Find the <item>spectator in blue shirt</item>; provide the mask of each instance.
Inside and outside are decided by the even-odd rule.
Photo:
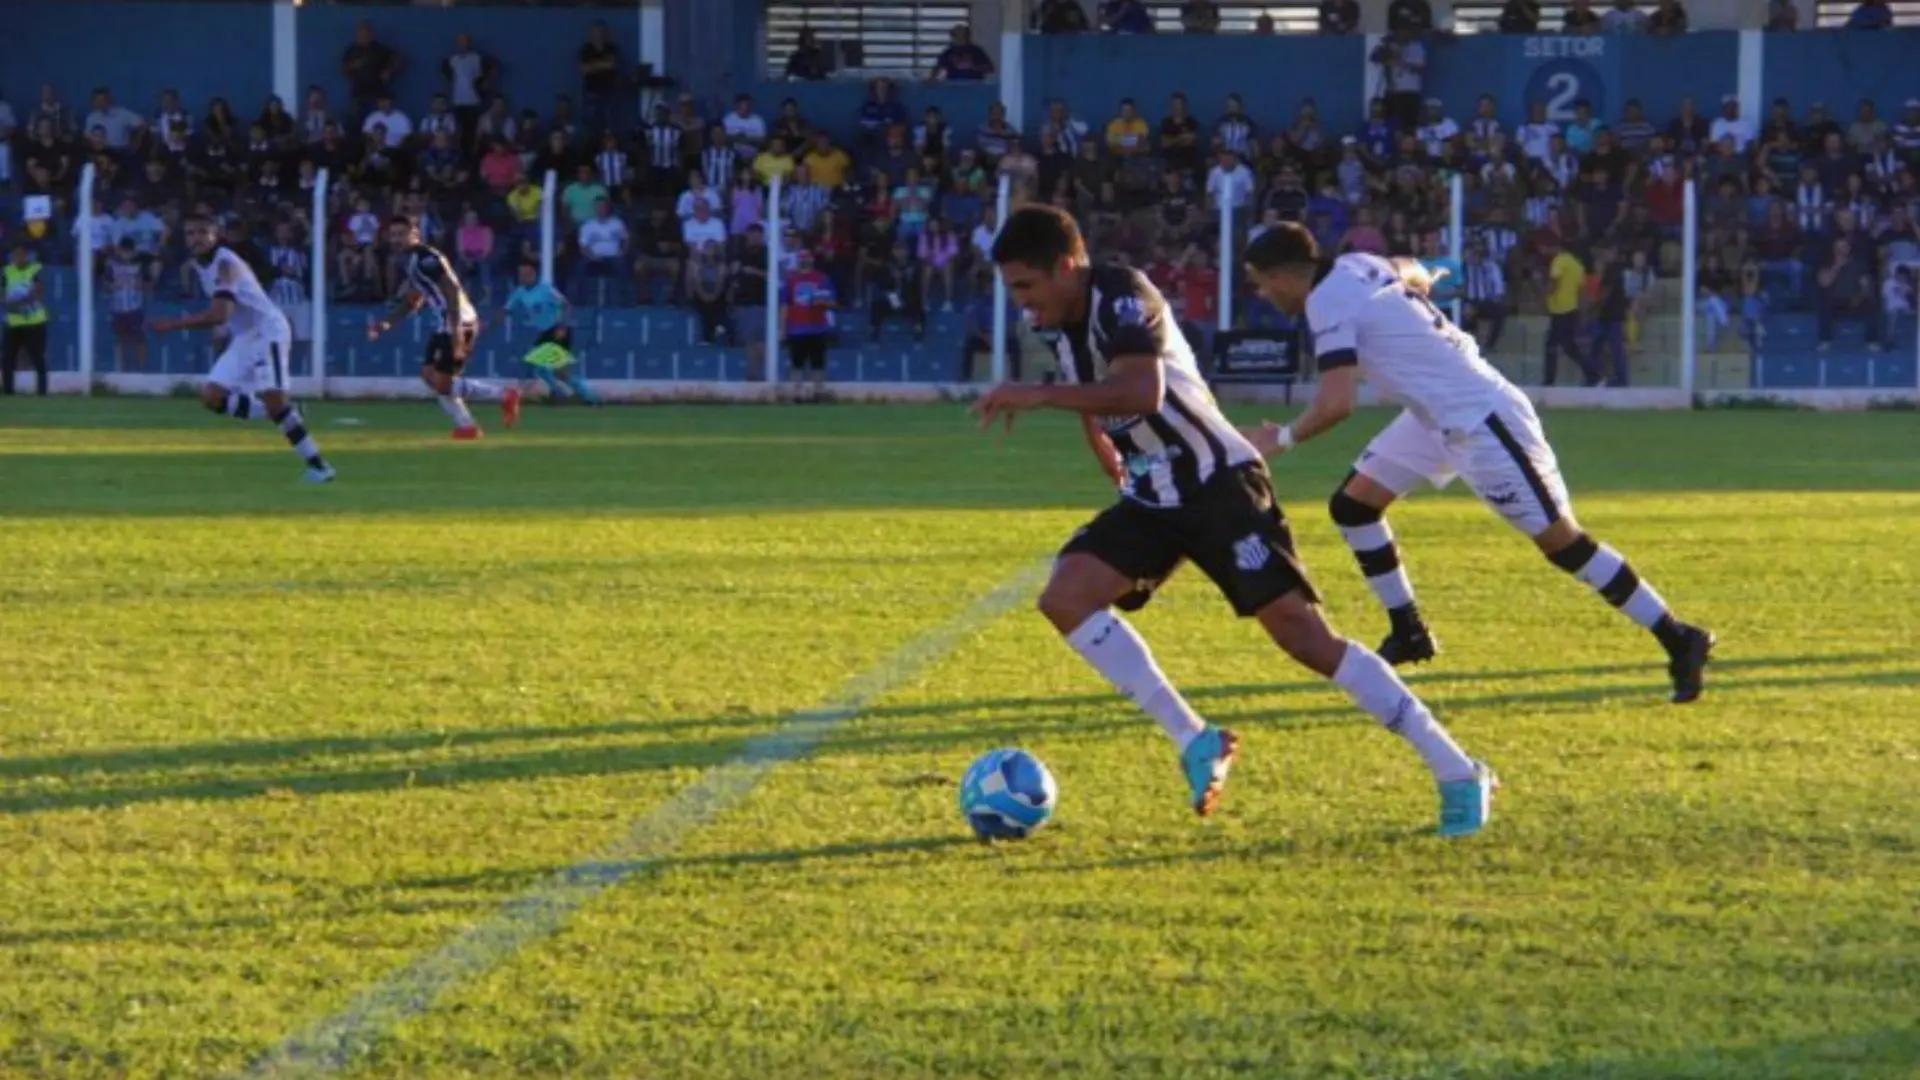
[[[1878,30],[1890,28],[1893,24],[1893,14],[1885,0],[1864,0],[1854,10],[1847,21],[1846,28],[1854,30]]]
[[[857,118],[863,151],[871,152],[883,144],[888,130],[895,126],[905,126],[909,121],[907,110],[895,94],[892,80],[877,77],[869,83],[867,100],[861,106]]]
[[[1140,0],[1106,0],[1101,6],[1100,18],[1103,28],[1110,33],[1135,34],[1153,33],[1156,29],[1152,15]]]
[[[971,40],[970,27],[961,23],[950,30],[950,44],[938,57],[929,78],[933,80],[962,81],[979,81],[991,77],[995,71],[994,63],[985,50]]]

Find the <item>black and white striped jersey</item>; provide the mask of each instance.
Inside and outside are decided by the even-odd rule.
[[[424,305],[437,319],[437,330],[450,332],[460,327],[477,326],[478,315],[449,259],[431,245],[417,244],[405,254],[402,269],[406,285],[423,299]]]
[[[1161,359],[1165,391],[1161,410],[1150,414],[1096,418],[1121,455],[1125,468],[1122,496],[1147,507],[1170,509],[1190,504],[1217,471],[1261,460],[1260,455],[1221,412],[1163,295],[1141,272],[1123,266],[1096,266],[1091,270],[1086,323],[1065,328],[1055,343],[1063,381],[1088,385],[1105,379],[1110,362],[1122,356],[1152,355]]]

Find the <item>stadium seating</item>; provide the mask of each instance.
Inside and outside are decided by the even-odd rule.
[[[1151,37],[1034,35],[1023,51],[1024,134],[1031,145],[1040,135],[1054,96],[1071,92],[1074,114],[1090,123],[1085,138],[1100,144],[1109,95],[1135,94],[1150,126],[1158,124],[1165,94],[1184,90],[1207,132],[1226,93],[1246,90],[1249,115],[1263,128],[1254,148],[1262,199],[1288,151],[1269,151],[1264,140],[1285,129],[1295,111],[1285,92],[1265,89],[1267,67],[1289,71],[1287,86],[1309,85],[1331,140],[1363,128],[1366,99],[1326,89],[1341,72],[1368,64],[1360,38],[1311,39],[1307,14],[1290,15],[1275,38],[1246,33],[1256,13],[1236,10],[1219,36],[1180,35],[1177,4],[1154,7],[1162,33]],[[1526,102],[1571,110],[1566,87],[1593,101],[1602,124],[1616,123],[1625,100],[1643,96],[1655,128],[1663,128],[1680,96],[1708,98],[1732,87],[1734,55],[1752,44],[1729,31],[1707,31],[1664,41],[1632,35],[1587,39],[1586,51],[1533,48],[1543,38],[1477,33],[1435,36],[1431,103],[1464,125],[1483,93],[1497,99],[1505,131],[1515,133]],[[1861,324],[1842,321],[1828,347],[1820,348],[1810,303],[1786,295],[1782,276],[1771,272],[1764,278],[1773,301],[1759,321],[1765,337],[1753,344],[1737,324],[1710,339],[1701,333],[1697,385],[1705,389],[1812,387],[1888,388],[1916,385],[1913,315],[1900,313],[1889,321],[1885,351],[1868,349]],[[651,380],[737,380],[752,376],[746,351],[727,342],[703,344],[695,315],[621,277],[575,282],[577,237],[561,211],[559,280],[578,307],[580,344],[589,373],[600,378]],[[1920,43],[1920,31],[1892,30],[1865,40],[1836,30],[1771,37],[1760,85],[1792,93],[1795,115],[1817,95],[1848,103],[1857,95],[1886,97],[1883,75]],[[944,382],[982,372],[960,370],[966,317],[946,309],[931,309],[923,341],[892,324],[874,340],[865,324],[871,289],[842,299],[839,344],[829,359],[834,380],[869,382]],[[1671,386],[1679,383],[1683,313],[1692,301],[1680,293],[1677,245],[1669,234],[1652,255],[1658,270],[1628,369],[1629,386]],[[330,375],[411,376],[424,329],[413,325],[371,345],[363,334],[377,297],[345,293],[325,304]],[[808,131],[818,131],[869,165],[878,161],[872,130],[858,122],[865,85],[855,81],[746,82],[761,112],[774,119],[776,94],[792,98]],[[1542,378],[1546,322],[1530,262],[1517,252],[1508,265],[1515,309],[1491,358],[1515,377],[1530,384]],[[51,263],[50,292],[56,316],[51,338],[54,366],[72,370],[78,359],[72,218],[53,221],[40,255]],[[949,110],[955,138],[940,166],[948,170],[999,92],[992,84],[913,81],[901,92],[910,125],[929,105]],[[526,339],[493,316],[511,274],[508,259],[490,266],[485,331],[475,360],[478,372],[511,374]],[[930,37],[921,32],[965,7],[920,4],[909,13],[918,26],[908,55],[874,49],[871,56],[908,67],[938,63],[944,31]],[[149,371],[186,376],[206,369],[208,343],[177,337],[150,342]],[[346,40],[359,15],[313,4],[301,13],[304,53]],[[476,15],[451,12],[394,14],[403,52],[445,47],[430,32]],[[764,59],[768,73],[781,72],[807,18],[803,8],[776,5]],[[471,205],[505,234],[514,227],[498,197],[477,187],[433,200],[443,223]],[[550,73],[513,79],[528,64],[516,54],[502,89],[517,110],[530,102],[516,94],[566,88]],[[220,207],[249,215],[264,245],[267,226],[293,209],[254,199],[244,190]],[[195,302],[179,293],[177,244],[156,283],[150,314]],[[650,201],[671,203],[675,192],[657,188],[657,174],[617,210],[637,230]],[[1101,227],[1093,230],[1103,253],[1127,253],[1144,265],[1150,254],[1140,241]],[[622,157],[635,180],[648,171],[650,147],[643,133],[623,138]],[[1444,224],[1444,209],[1427,209],[1393,240],[1426,241]],[[0,223],[21,221],[23,186],[0,184]],[[533,25],[498,13],[491,48],[531,48],[502,40]],[[98,311],[96,371],[114,370],[106,313]],[[597,162],[585,122],[565,160],[571,166]],[[1462,30],[1485,31],[1496,5],[1470,6]],[[724,117],[727,93],[694,101],[708,123]],[[348,207],[342,205],[324,231],[332,264]],[[1157,179],[1167,163],[1151,152],[1125,164]],[[690,141],[668,172],[705,163]],[[342,79],[318,83],[338,108],[348,96]],[[416,72],[402,86],[410,99],[433,92]],[[1327,157],[1306,166],[1316,182],[1332,174]],[[558,33],[539,47],[548,51],[574,47]],[[400,109],[422,117],[426,100],[402,100]],[[296,349],[295,373],[311,370],[304,347]],[[388,193],[360,185],[355,193],[376,195],[383,214]],[[10,96],[27,127],[21,94],[9,83]],[[1578,248],[1616,241],[1575,235]],[[1397,191],[1375,205],[1407,207]],[[1467,224],[1477,225],[1480,202],[1470,200]],[[839,36],[860,32],[857,19],[834,30]],[[1882,110],[1891,122],[1901,103],[1885,100]],[[551,122],[544,102],[535,101],[540,124]],[[872,205],[862,199],[853,209],[864,221]],[[186,101],[187,112],[197,117],[205,102]],[[1204,253],[1211,226],[1195,234]],[[1203,313],[1187,318],[1188,325],[1213,322]],[[1237,308],[1245,316],[1248,298],[1241,288]],[[235,91],[240,114],[252,113]],[[339,191],[356,190],[343,175]],[[289,155],[305,152],[290,139]],[[127,101],[138,112],[150,103]]]

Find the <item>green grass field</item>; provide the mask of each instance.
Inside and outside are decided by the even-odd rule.
[[[1205,1077],[1801,1080],[1920,1077],[1920,423],[1912,415],[1763,412],[1548,416],[1584,522],[1723,642],[1704,702],[1668,707],[1658,648],[1465,496],[1422,496],[1395,517],[1411,570],[1448,653],[1414,682],[1469,749],[1497,764],[1508,784],[1489,832],[1465,843],[1430,837],[1435,798],[1415,755],[1282,657],[1191,574],[1136,619],[1169,672],[1210,716],[1238,727],[1249,751],[1215,821],[1193,820],[1169,744],[1052,637],[1020,584],[1106,496],[1069,420],[1039,417],[1009,437],[976,435],[957,407],[533,409],[523,430],[458,446],[428,404],[323,404],[310,414],[342,482],[311,490],[275,432],[209,417],[187,401],[0,402],[0,1077],[205,1078],[227,1075],[622,836],[799,712],[865,697],[859,714],[542,938],[471,972],[338,1069],[262,1073],[377,1078]],[[1383,412],[1277,463],[1279,487],[1337,624],[1371,643],[1385,627],[1323,504]],[[1032,842],[986,847],[966,839],[953,783],[975,754],[1015,743],[1043,756],[1064,792],[1057,822]]]

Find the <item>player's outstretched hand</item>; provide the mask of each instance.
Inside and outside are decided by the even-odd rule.
[[[161,318],[153,321],[150,325],[150,329],[157,334],[169,333],[177,329],[179,325],[179,320],[170,318]]]
[[[369,342],[373,342],[377,341],[384,331],[384,327],[379,321],[373,321],[368,323],[367,332],[367,338]]]
[[[1004,383],[990,389],[970,407],[970,413],[980,418],[979,426],[983,430],[990,426],[996,418],[1004,416],[1007,430],[1011,430],[1015,415],[1041,407],[1043,400],[1043,387],[1011,383]]]
[[[1270,421],[1263,421],[1258,428],[1242,428],[1241,432],[1264,458],[1275,457],[1285,452],[1287,448],[1282,442],[1280,435],[1283,426]]]

